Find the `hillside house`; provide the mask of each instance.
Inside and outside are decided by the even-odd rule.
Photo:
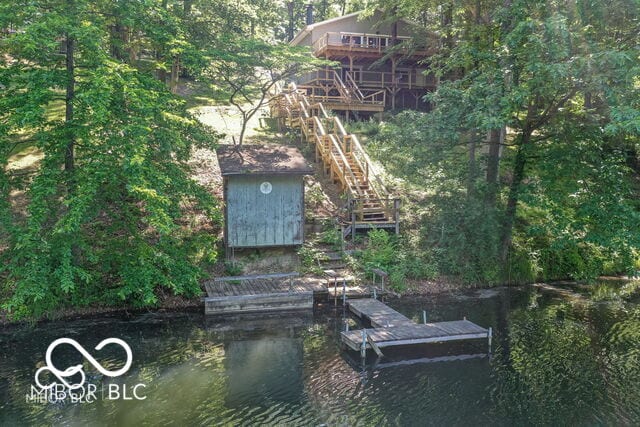
[[[341,67],[337,70],[328,68],[300,77],[297,82],[298,88],[306,90],[308,97],[323,103],[329,110],[349,112],[374,113],[387,109],[406,108],[426,110],[430,107],[421,99],[425,93],[435,89],[437,82],[435,77],[424,74],[428,67],[424,62],[433,52],[432,48],[416,46],[411,37],[413,23],[402,19],[391,24],[383,24],[382,12],[377,11],[366,18],[359,12],[320,22],[313,23],[312,13],[307,13],[307,25],[291,40],[290,45],[311,47],[315,56],[339,62]]]

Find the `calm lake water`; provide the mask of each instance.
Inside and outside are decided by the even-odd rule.
[[[341,352],[338,332],[344,328],[343,310],[325,306],[309,316],[220,322],[197,313],[155,314],[48,323],[32,328],[5,328],[0,334],[0,425],[403,425],[640,425],[640,302],[637,282],[605,282],[592,286],[580,286],[503,288],[429,299],[391,299],[388,304],[417,322],[426,309],[429,321],[453,320],[465,317],[483,326],[494,328],[493,354],[487,358],[487,340],[465,345],[433,345],[390,354],[378,360],[371,354],[363,367],[357,354]],[[72,346],[62,346],[52,354],[58,368],[84,363],[88,383],[97,385],[97,399],[89,403],[39,403],[27,400],[37,368],[44,366],[46,347],[58,337],[74,338],[105,367],[121,368],[125,352],[112,344],[99,351],[93,348],[104,338],[117,337],[132,345],[132,368],[120,378],[103,377]],[[136,400],[108,399],[102,392],[111,385],[128,392],[137,384],[145,384]],[[353,318],[350,327],[359,327]]]

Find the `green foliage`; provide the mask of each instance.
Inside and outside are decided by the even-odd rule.
[[[328,228],[323,231],[320,236],[320,242],[324,244],[329,245],[335,250],[340,250],[342,247],[343,239],[340,230],[332,223]]]
[[[319,275],[323,273],[320,263],[324,259],[324,254],[314,246],[314,244],[310,242],[305,242],[305,244],[299,248],[298,253],[303,270],[303,272],[308,273]]]
[[[23,190],[22,183],[3,168],[0,179],[3,203],[0,207],[1,233],[8,236],[7,249],[2,253],[6,295],[1,306],[14,317],[38,316],[71,306],[102,305],[132,305],[138,307],[157,304],[160,293],[193,296],[200,293],[201,263],[213,261],[217,255],[209,226],[218,227],[220,212],[212,195],[190,178],[189,158],[194,147],[214,148],[217,135],[186,112],[183,102],[169,93],[165,85],[148,72],[109,54],[111,28],[99,12],[114,12],[105,4],[53,1],[44,14],[38,3],[23,10],[20,22],[12,22],[22,30],[1,40],[3,50],[9,54],[0,61],[0,82],[5,89],[0,104],[2,112],[0,164],[7,165],[13,135],[27,131],[44,157],[27,183],[25,213],[17,212],[8,201],[13,190]],[[47,107],[69,89],[74,93],[66,99],[67,114],[64,120],[47,114]],[[76,68],[72,74],[65,68],[65,55],[58,52],[60,34],[73,44],[73,54],[66,55]],[[128,10],[131,25],[140,24],[144,18]],[[189,219],[200,217],[200,227]]]
[[[640,243],[640,210],[637,182],[640,172],[638,150],[640,138],[636,121],[640,110],[640,85],[637,78],[640,65],[633,41],[638,29],[638,8],[625,2],[619,4],[629,13],[620,15],[601,2],[591,3],[576,13],[572,2],[521,2],[493,3],[463,2],[447,5],[446,18],[422,13],[427,2],[406,0],[390,13],[413,17],[429,29],[441,34],[442,49],[430,59],[431,73],[441,77],[439,88],[426,96],[434,108],[427,114],[409,111],[398,114],[371,133],[369,149],[393,175],[403,179],[408,188],[421,195],[404,208],[419,212],[416,219],[422,226],[420,248],[432,254],[442,274],[454,274],[469,283],[521,283],[542,279],[567,278],[589,281],[601,274],[629,274],[634,268]]]
[[[368,234],[368,238],[362,251],[359,255],[360,260],[369,275],[372,269],[381,269],[389,274],[389,284],[395,289],[399,291],[406,289],[406,279],[429,279],[435,277],[436,273],[435,265],[423,255],[419,256],[409,248],[406,242],[394,236],[383,230],[371,230]]]
[[[269,94],[278,82],[290,80],[295,76],[300,75],[326,65],[330,66],[331,62],[316,58],[307,46],[294,46],[284,43],[275,44],[256,38],[238,38],[233,36],[223,38],[218,47],[211,50],[210,54],[215,58],[205,70],[204,75],[213,82],[217,82],[228,95],[228,102],[236,108],[242,117],[242,125],[237,141],[237,145],[242,145],[247,123],[262,107],[268,98]]]
[[[226,274],[230,276],[241,276],[244,270],[244,265],[241,263],[237,261],[226,261],[224,264]]]

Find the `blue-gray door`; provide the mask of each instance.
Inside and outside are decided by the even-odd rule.
[[[232,247],[251,247],[299,245],[303,243],[304,209],[302,176],[297,175],[275,176],[254,176],[242,175],[228,177],[226,193],[227,213],[227,246]]]

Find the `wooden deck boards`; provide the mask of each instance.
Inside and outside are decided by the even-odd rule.
[[[360,317],[365,317],[370,320],[371,323],[374,328],[382,328],[391,327],[408,324],[414,324],[414,322],[381,302],[377,300],[368,298],[349,302],[350,310]]]
[[[463,320],[421,324],[416,323],[381,302],[374,299],[362,299],[349,302],[349,307],[352,312],[360,317],[370,320],[373,328],[365,329],[367,341],[365,348],[372,348],[372,342],[378,348],[459,340],[486,338],[491,338],[491,329],[486,329],[467,320]],[[346,332],[341,332],[341,338],[343,343],[353,350],[361,350],[363,330],[353,330]]]
[[[220,278],[207,281],[204,283],[207,294],[209,298],[237,296],[260,295],[275,293],[287,293],[326,292],[325,281],[319,280],[311,280],[303,278],[293,277],[279,277],[282,275],[265,275],[261,276],[251,276],[232,278]]]
[[[326,293],[327,290],[323,280],[300,278],[296,272],[286,274],[273,274],[249,276],[225,277],[218,278],[205,282],[205,288],[208,295],[205,299],[205,314],[227,314],[253,312],[282,311],[304,309],[311,309],[313,305],[313,297],[315,293]]]

